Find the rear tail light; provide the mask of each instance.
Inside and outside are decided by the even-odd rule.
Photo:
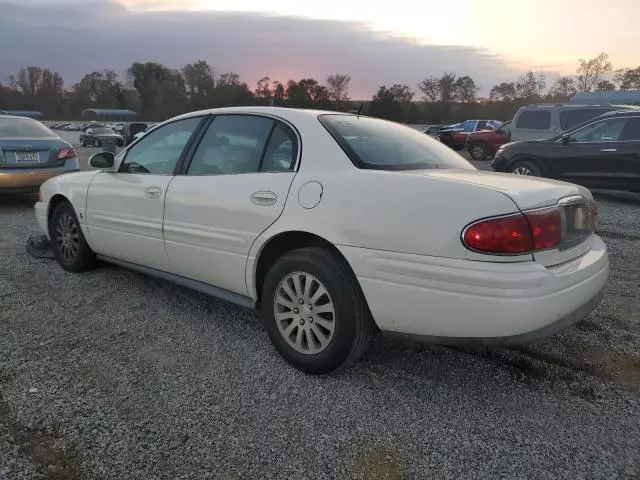
[[[562,228],[560,212],[556,207],[548,209],[481,220],[470,225],[463,231],[462,240],[466,247],[472,250],[484,253],[510,255],[531,253],[535,251],[554,248],[560,244],[562,237]]]
[[[75,150],[76,149],[68,147],[70,148],[61,148],[58,154],[58,160],[64,160],[70,158],[75,158],[77,155]]]

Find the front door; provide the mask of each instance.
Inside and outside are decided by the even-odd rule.
[[[88,189],[86,216],[88,231],[91,244],[96,253],[141,265],[162,270],[167,270],[167,260],[162,232],[162,225],[166,192],[185,148],[204,117],[193,117],[163,125],[129,149],[118,159],[119,165],[116,173],[100,172],[95,176]]]
[[[164,222],[164,234],[166,250],[174,273],[243,295],[247,295],[245,272],[249,251],[256,238],[274,222],[282,213],[293,178],[300,149],[297,137],[292,129],[284,123],[266,116],[232,114],[216,116],[197,147],[191,160],[180,175],[176,176],[167,192]]]
[[[614,188],[619,184],[627,167],[627,157],[621,137],[627,121],[625,117],[621,117],[597,121],[571,133],[567,144],[558,146],[560,154],[554,161],[554,166],[557,170],[556,178],[588,187],[605,189]]]

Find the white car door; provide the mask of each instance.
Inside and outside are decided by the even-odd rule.
[[[266,116],[229,114],[215,116],[180,176],[176,176],[168,188],[165,208],[164,227],[165,246],[174,273],[242,295],[247,295],[245,272],[249,251],[254,240],[278,218],[282,212],[295,171],[300,147],[298,139],[292,128],[280,121]]]
[[[126,151],[118,166],[117,172],[100,172],[95,176],[88,189],[86,215],[89,237],[93,248],[98,254],[165,271],[168,265],[162,230],[165,195],[185,148],[205,117],[193,117],[169,123],[157,129]]]

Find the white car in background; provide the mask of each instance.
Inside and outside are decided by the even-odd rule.
[[[40,227],[49,235],[56,258],[65,270],[76,273],[95,266],[96,258],[150,274],[260,311],[267,331],[278,352],[295,367],[311,373],[327,373],[360,357],[375,331],[441,343],[515,344],[543,338],[583,318],[596,306],[608,276],[609,262],[604,242],[594,233],[597,209],[588,189],[556,181],[479,171],[452,150],[422,133],[392,122],[350,114],[269,107],[245,107],[192,112],[161,123],[115,157],[107,152],[95,154],[89,162],[96,170],[64,175],[44,182],[35,211]]]

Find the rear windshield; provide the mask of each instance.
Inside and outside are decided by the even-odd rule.
[[[100,127],[98,128],[93,128],[92,130],[94,134],[108,134],[113,133],[113,131],[107,128]]]
[[[444,144],[416,130],[397,123],[373,118],[353,115],[325,114],[319,116],[319,120],[330,133],[357,167],[364,169],[389,170],[451,169],[476,169],[469,162]]]
[[[43,124],[35,120],[27,118],[18,118],[4,117],[0,116],[0,138],[8,139],[9,138],[28,138],[51,137],[56,137],[55,133],[54,133]]]
[[[134,134],[145,131],[147,129],[147,125],[143,123],[134,123],[129,126],[131,134]]]

